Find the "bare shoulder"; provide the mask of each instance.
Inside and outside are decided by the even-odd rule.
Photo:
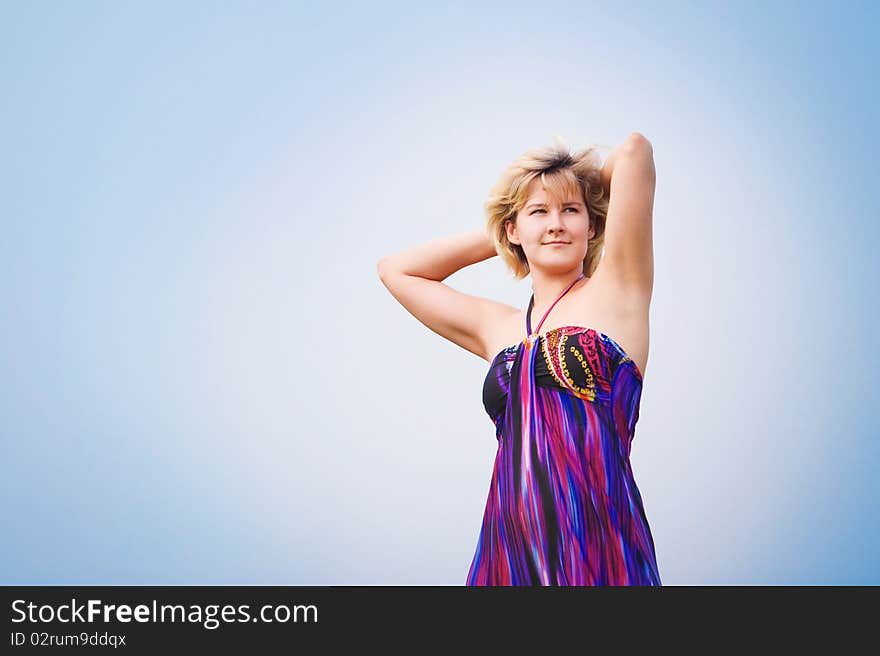
[[[593,277],[593,289],[598,296],[599,301],[603,307],[608,308],[611,315],[629,315],[646,311],[650,306],[653,290],[653,278],[632,277],[607,261],[603,258]]]
[[[649,355],[650,334],[649,317],[652,291],[650,284],[642,279],[619,275],[614,268],[605,266],[602,262],[594,274],[596,284],[592,289],[590,317],[594,325],[599,327],[600,331],[612,337],[635,362],[640,372],[644,375]]]

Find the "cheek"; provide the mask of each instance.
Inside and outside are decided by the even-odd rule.
[[[542,243],[544,235],[540,232],[534,232],[529,235],[527,239],[529,243],[533,249],[538,248]]]

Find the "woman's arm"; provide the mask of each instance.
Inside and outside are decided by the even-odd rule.
[[[441,282],[464,267],[487,259],[497,254],[486,232],[481,229],[429,241],[383,258],[378,262],[377,269],[382,283],[405,309],[429,329],[489,362],[495,354],[493,350],[498,341],[496,334],[501,320],[517,309],[492,300],[462,293]]]
[[[606,219],[603,259],[604,265],[630,294],[650,299],[653,287],[653,209],[656,181],[656,172],[651,141],[639,133],[632,133],[611,155],[603,170],[608,167],[609,191],[609,203]],[[613,183],[610,175],[614,168]]]
[[[600,175],[603,187],[607,197],[610,193],[610,187],[614,166],[622,151],[627,145],[630,142],[627,140],[612,149],[605,161],[601,169]]]
[[[378,266],[380,276],[383,269],[436,281],[441,281],[465,267],[485,260],[497,254],[493,244],[484,230],[474,230],[433,240],[413,247],[382,259]]]

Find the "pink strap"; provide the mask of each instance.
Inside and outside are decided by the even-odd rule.
[[[544,321],[558,301],[580,280],[584,278],[586,274],[582,273],[579,277],[572,282],[556,299],[547,310],[539,323],[533,335],[535,335],[539,334],[540,329]],[[534,293],[532,295],[527,313],[527,332],[529,336],[533,336],[531,329],[531,314],[534,303]]]

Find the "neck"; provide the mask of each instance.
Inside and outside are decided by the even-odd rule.
[[[543,314],[569,286],[581,276],[583,272],[582,266],[563,274],[549,274],[534,270],[531,275],[533,282],[532,286],[534,297],[534,313],[536,317],[533,321],[537,322]],[[587,279],[579,281],[566,295],[567,296],[584,283]]]

